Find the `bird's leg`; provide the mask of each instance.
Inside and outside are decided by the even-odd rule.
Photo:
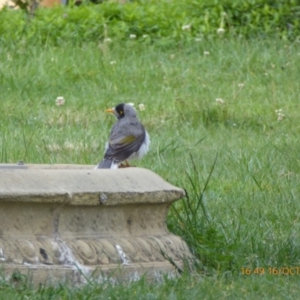
[[[126,160],[125,162],[120,164],[119,167],[120,168],[125,168],[130,167],[130,166]]]
[[[122,162],[119,166],[119,168],[125,168],[132,167],[134,166],[130,166],[127,160],[125,160],[124,165]]]

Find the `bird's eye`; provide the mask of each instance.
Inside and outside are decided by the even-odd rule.
[[[122,115],[123,113],[122,109],[121,111],[120,109],[119,114]]]

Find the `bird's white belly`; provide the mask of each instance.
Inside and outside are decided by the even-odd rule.
[[[141,159],[149,150],[150,144],[150,139],[149,135],[146,130],[145,135],[145,139],[138,151],[131,154],[127,160],[137,159]]]

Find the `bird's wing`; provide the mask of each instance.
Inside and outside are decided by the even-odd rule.
[[[145,130],[142,124],[136,120],[131,121],[127,121],[126,123],[118,122],[112,129],[109,141],[109,146],[105,154],[105,158],[112,158],[117,161],[123,161],[127,159],[133,153],[138,151],[144,141],[145,137]]]

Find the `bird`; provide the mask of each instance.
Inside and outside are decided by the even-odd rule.
[[[116,169],[120,167],[130,167],[128,160],[136,159],[140,159],[149,151],[150,141],[149,135],[140,121],[138,120],[136,110],[132,105],[125,103],[121,103],[111,109],[107,109],[106,111],[114,114],[118,121],[113,126],[110,133],[109,139],[105,146],[105,151],[103,160],[94,169]],[[125,162],[125,166],[121,163]]]

